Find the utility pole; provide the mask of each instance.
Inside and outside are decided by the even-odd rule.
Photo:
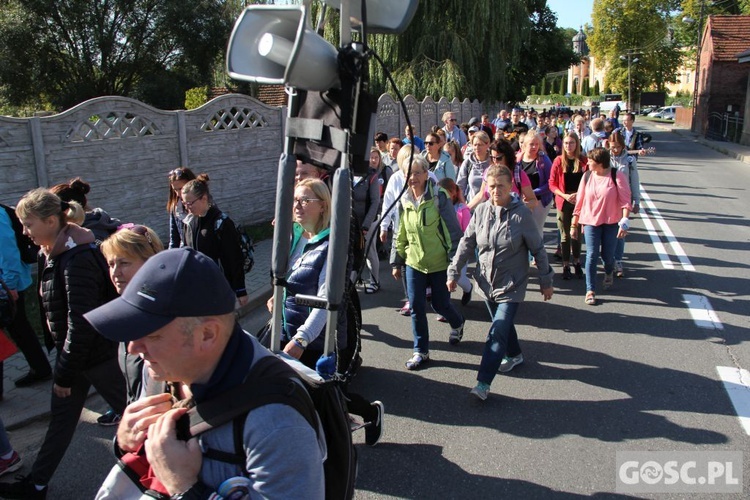
[[[627,55],[621,55],[620,58],[622,60],[627,60],[628,87],[628,93],[627,106],[628,112],[634,112],[632,106],[632,83],[631,66],[640,60],[636,57],[632,57],[639,54],[641,54],[632,50],[628,50]]]
[[[698,29],[696,45],[696,62],[694,84],[694,89],[692,101],[692,107],[691,130],[696,131],[696,124],[695,122],[698,102],[699,80],[699,76],[701,56],[702,35],[705,10],[705,0],[701,0]]]

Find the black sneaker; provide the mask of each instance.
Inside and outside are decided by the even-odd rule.
[[[42,490],[37,490],[35,485],[31,481],[29,476],[20,476],[22,480],[12,483],[0,483],[0,497],[8,499],[41,500],[46,499],[48,488],[46,485]]]
[[[21,388],[28,387],[37,383],[51,379],[51,372],[44,374],[39,374],[32,370],[31,371],[19,379],[15,380],[15,386]]]
[[[580,263],[576,263],[574,267],[575,271],[575,274],[578,279],[583,279],[584,277],[584,273],[583,271]]]
[[[465,322],[465,320],[458,328],[452,329],[449,334],[449,345],[456,345],[462,340]]]
[[[114,412],[115,410],[109,409],[106,413],[97,418],[97,423],[100,425],[105,427],[118,425],[121,419],[121,415]]]
[[[374,446],[378,443],[382,436],[384,426],[383,422],[384,414],[384,407],[383,403],[379,401],[375,401],[371,405],[375,407],[377,411],[377,416],[375,420],[368,422],[365,428],[365,441],[367,445]]]
[[[572,273],[569,266],[564,266],[563,271],[562,279],[564,280],[568,280],[572,279]]]
[[[472,287],[468,292],[465,292],[462,294],[461,303],[464,307],[465,306],[471,301],[473,286]]]

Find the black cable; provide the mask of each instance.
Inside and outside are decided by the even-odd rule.
[[[359,280],[366,264],[368,254],[375,237],[379,237],[379,227],[382,222],[391,211],[397,205],[408,188],[408,181],[411,175],[411,168],[414,156],[414,151],[416,147],[412,142],[411,154],[410,152],[407,174],[405,176],[404,186],[399,194],[392,204],[384,210],[381,216],[371,227],[368,231],[369,240],[366,244],[364,251],[364,257],[359,269],[357,270],[356,279]],[[382,68],[387,79],[395,91],[398,101],[404,113],[407,125],[411,131],[412,126],[407,108],[405,102],[394,81],[392,75],[379,55],[368,47],[366,43],[366,39],[363,40],[366,57],[374,57]],[[378,231],[377,235],[371,236],[372,226],[375,226]]]

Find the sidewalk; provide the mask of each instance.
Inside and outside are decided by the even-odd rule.
[[[729,142],[716,141],[708,139],[697,134],[688,129],[674,127],[669,125],[654,123],[650,124],[663,130],[670,131],[680,136],[701,144],[725,155],[743,162],[750,165],[750,146],[745,146],[737,143]]]
[[[44,418],[50,411],[51,381],[43,382],[27,388],[16,388],[13,381],[27,373],[28,367],[20,351],[4,361],[3,376],[3,398],[0,404],[0,414],[7,430],[18,429],[36,420]],[[272,240],[268,239],[255,244],[255,264],[251,272],[246,275],[246,285],[249,296],[249,302],[239,310],[240,317],[246,316],[258,307],[262,307],[271,295],[270,274],[272,246]],[[55,350],[48,356],[53,367],[54,366]],[[91,395],[95,392],[92,388]]]

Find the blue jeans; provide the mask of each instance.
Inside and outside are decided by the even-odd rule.
[[[445,317],[453,329],[461,326],[464,320],[450,302],[450,294],[446,286],[447,276],[447,270],[425,274],[406,265],[406,277],[408,296],[411,307],[411,316],[414,341],[414,352],[425,354],[429,352],[429,331],[426,313],[426,290],[429,285],[432,289],[432,308],[439,314]]]
[[[618,224],[604,224],[597,226],[592,226],[588,225],[584,226],[584,231],[586,246],[586,288],[587,292],[596,290],[596,275],[601,248],[601,257],[604,262],[604,269],[607,274],[614,272],[614,259],[615,247],[617,242]]]
[[[493,317],[485,345],[477,377],[478,382],[491,384],[505,356],[514,357],[520,355],[521,351],[514,322],[515,317],[520,303],[516,302],[507,302],[501,303],[485,302]]]
[[[617,263],[618,262],[623,260],[625,244],[625,238],[619,238],[616,242],[615,250],[614,255],[614,259]]]

